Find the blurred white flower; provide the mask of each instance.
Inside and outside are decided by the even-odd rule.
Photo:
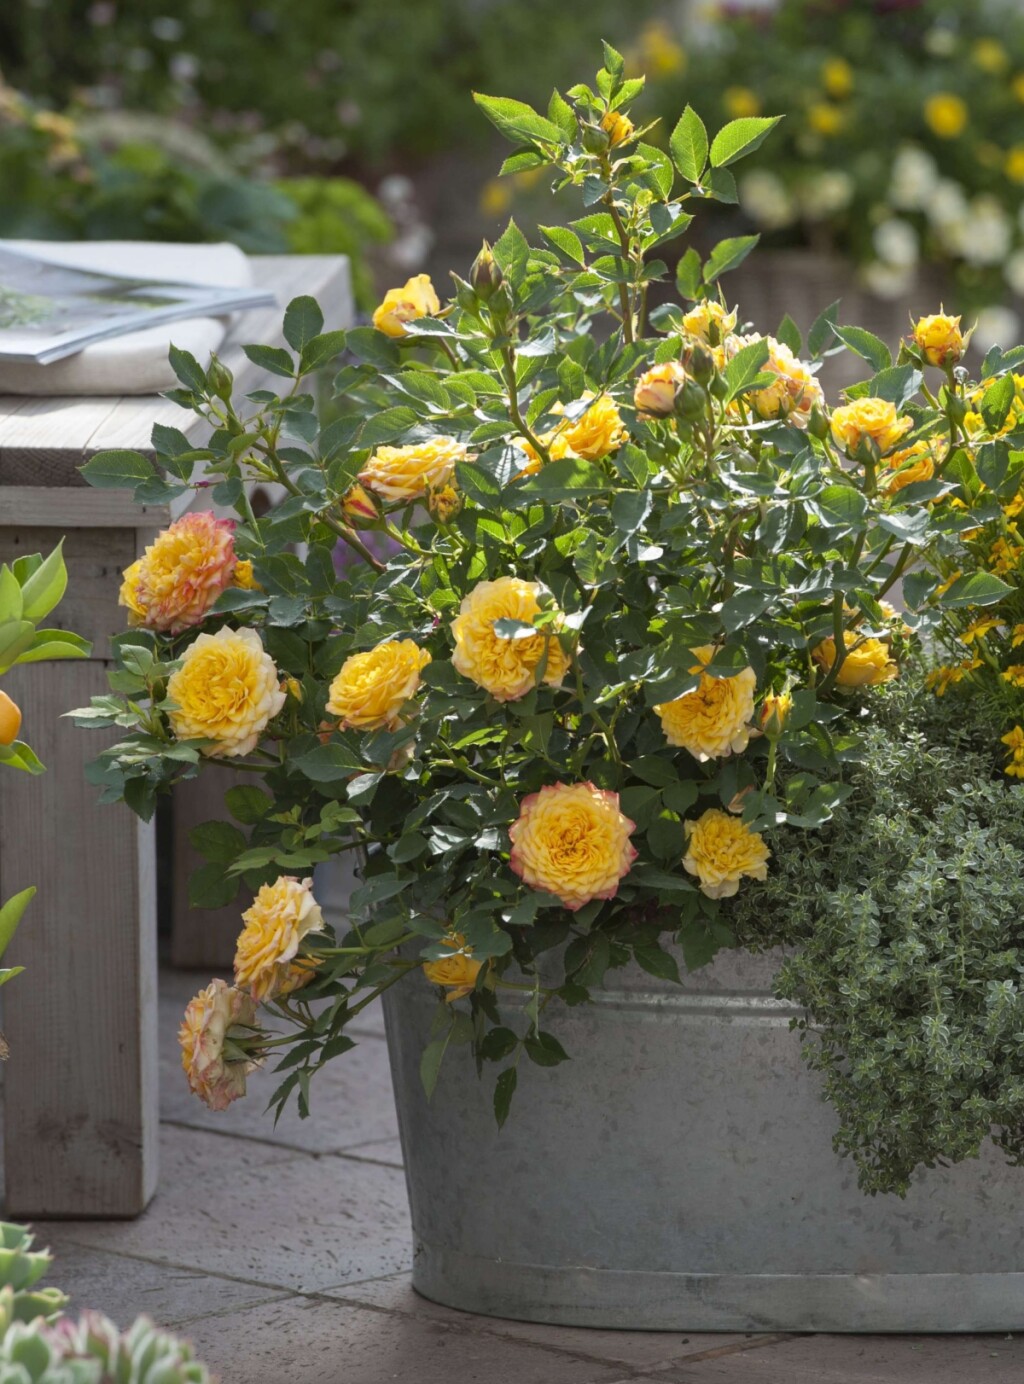
[[[875,261],[865,265],[861,272],[861,277],[867,289],[877,297],[887,299],[895,299],[905,296],[912,288],[915,281],[915,272],[912,266],[899,266]]]
[[[925,49],[933,56],[944,57],[952,55],[956,50],[958,39],[953,30],[947,27],[937,25],[925,33],[924,42]]]
[[[968,217],[960,232],[959,252],[968,263],[976,265],[1000,265],[1006,258],[1012,245],[1012,224],[997,198],[984,194],[974,199],[970,205]]]
[[[993,305],[979,310],[972,342],[973,346],[984,354],[994,345],[1009,346],[1017,341],[1020,328],[1020,318],[1016,312],[1004,306]]]
[[[907,221],[899,218],[891,217],[877,225],[873,233],[873,246],[880,261],[887,266],[895,268],[910,268],[917,264],[919,256],[918,238],[914,227]]]
[[[776,175],[764,170],[754,170],[742,176],[739,181],[739,198],[741,206],[758,223],[769,229],[782,227],[792,223],[796,214],[794,201],[782,182]]]
[[[798,193],[800,209],[811,221],[824,219],[848,207],[855,191],[852,177],[842,170],[824,170],[807,179],[799,186]]]
[[[180,39],[183,33],[183,25],[180,20],[172,16],[160,16],[153,20],[150,27],[153,34],[157,39],[168,42],[174,42]]]
[[[1024,249],[1018,249],[1009,256],[1004,267],[1004,273],[1007,283],[1015,294],[1024,297]]]
[[[934,187],[925,210],[935,225],[941,229],[964,220],[968,213],[968,204],[962,186],[951,179],[942,178]]]
[[[889,199],[895,207],[905,210],[926,210],[939,182],[938,166],[932,155],[925,150],[913,145],[904,145],[899,149],[893,163]]]

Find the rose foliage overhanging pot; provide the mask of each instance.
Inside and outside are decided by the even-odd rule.
[[[803,1010],[771,998],[765,961],[708,962],[724,949],[771,942],[736,920],[845,803],[874,713],[937,636],[962,652],[940,675],[960,690],[987,676],[994,765],[1003,731],[1013,769],[1013,624],[1002,616],[1017,598],[1020,382],[1011,372],[1024,350],[989,353],[979,386],[959,367],[965,341],[956,318],[923,317],[894,360],[882,340],[826,312],[803,340],[787,318],[773,338],[745,334],[719,283],[754,245],[748,236],[681,258],[681,301],[647,311],[648,289],[665,275],[658,251],[684,233],[702,200],[734,197],[733,165],[760,145],[776,119],[739,118],[712,137],[688,107],[661,149],[629,108],[643,87],[609,48],[595,83],[554,95],[545,116],[514,100],[477,96],[479,107],[516,146],[503,171],[545,168],[583,210],[532,249],[513,223],[442,304],[425,275],[389,292],[370,326],[327,332],[315,302],[299,297],[285,313],[286,348],[246,348],[281,384],[238,399],[228,370],[173,352],[177,401],[212,424],[206,447],[163,425],[154,428],[156,463],[136,453],[103,452],[82,468],[92,485],[132,487],[145,502],[176,501],[198,487],[235,520],[194,511],[172,525],[124,575],[128,631],[118,639],[110,693],[75,713],[80,723],[123,731],[94,769],[106,796],[151,815],[157,795],[203,768],[247,770],[251,781],[226,793],[229,816],[192,835],[207,862],[192,882],[195,905],[226,906],[243,882],[256,893],[238,942],[233,986],[217,980],[190,1003],[180,1035],[188,1082],[215,1109],[242,1095],[254,1063],[277,1064],[276,1108],[294,1094],[305,1114],[316,1070],[351,1047],[350,1020],[388,990],[396,1072],[423,1085],[401,1096],[408,1157],[436,1156],[432,1176],[464,1201],[448,1230],[510,1262],[509,1221],[546,1233],[549,1251],[518,1246],[519,1269],[561,1249],[563,1271],[507,1288],[484,1272],[485,1250],[423,1245],[421,1287],[479,1309],[624,1325],[950,1325],[949,1309],[914,1312],[928,1247],[898,1266],[910,1287],[873,1286],[888,1236],[829,1145],[830,1128],[788,1026]],[[613,1144],[648,1173],[604,1200],[628,1226],[631,1260],[596,1287],[614,1221],[578,1209]],[[349,850],[361,861],[350,921],[328,926],[309,881],[314,867]],[[909,1143],[879,1173],[850,1137],[866,1188],[905,1190],[910,1170],[944,1155]],[[739,1127],[764,1131],[756,1153],[773,1167],[725,1205]],[[814,377],[824,353],[846,349],[862,360],[864,381],[830,403]],[[803,1289],[803,1272],[858,1285],[860,1314]],[[552,1171],[574,1126],[593,1165],[575,1184]],[[807,1222],[819,1252],[801,1255],[794,1204],[815,1189],[824,1202]],[[317,414],[313,378],[344,351],[331,408]],[[258,519],[246,499],[249,481],[278,483],[287,496]],[[841,1245],[826,1217],[830,1197],[837,1214],[873,1226]],[[702,1208],[704,1230],[672,1200],[689,1190]],[[422,1167],[409,1173],[420,1235]],[[774,1151],[770,1139],[788,1119],[799,1134]],[[785,1082],[758,1080],[757,1054]],[[906,615],[886,601],[901,583]],[[732,1284],[711,1304],[706,1283]]]

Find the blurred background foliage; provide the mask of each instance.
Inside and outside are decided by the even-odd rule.
[[[1018,0],[719,0],[397,0],[91,0],[19,0],[0,6],[0,235],[231,239],[249,251],[351,253],[364,306],[373,299],[372,270],[389,283],[426,266],[443,285],[448,267],[466,268],[482,234],[495,235],[511,212],[522,222],[552,219],[546,182],[534,176],[495,180],[492,134],[469,104],[472,88],[543,104],[551,89],[588,75],[599,38],[608,37],[649,80],[639,113],[659,118],[662,142],[687,101],[715,128],[741,114],[787,113],[740,183],[740,201],[709,234],[759,229],[770,246],[841,256],[867,291],[881,299],[905,302],[923,266],[939,266],[951,305],[988,315],[984,339],[1017,333],[1014,301],[1024,295],[1024,5]]]

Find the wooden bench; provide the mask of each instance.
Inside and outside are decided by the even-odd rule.
[[[35,779],[13,771],[0,774],[0,898],[35,883],[39,891],[6,960],[27,972],[3,991],[4,1029],[12,1051],[4,1072],[6,1214],[22,1217],[119,1217],[141,1213],[156,1189],[158,1124],[155,833],[121,805],[100,805],[83,772],[105,743],[100,734],[76,728],[61,715],[105,690],[110,637],[126,627],[117,599],[123,570],[179,511],[135,505],[129,491],[91,490],[76,469],[92,454],[112,447],[148,451],[152,424],[162,421],[201,441],[207,425],[159,397],[30,398],[0,396],[0,562],[64,542],[70,588],[53,621],[94,641],[90,660],[33,664],[12,671],[3,683],[24,711],[24,734],[47,766],[47,775]],[[311,294],[320,301],[329,330],[351,324],[352,308],[348,263],[341,256],[254,258],[254,280],[276,292],[278,306],[242,314],[220,352],[243,392],[269,383],[241,352],[242,342],[281,344],[282,309],[297,294]],[[217,915],[187,912],[186,876],[190,867],[187,825],[222,813],[222,784],[205,776],[182,793],[172,872],[173,956],[177,964],[207,965],[209,929],[218,929]],[[236,908],[228,921],[233,938],[239,927]]]

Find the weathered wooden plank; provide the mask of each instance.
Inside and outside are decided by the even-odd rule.
[[[0,485],[0,524],[92,529],[118,528],[143,524],[154,529],[164,527],[170,520],[170,509],[166,506],[135,504],[130,490],[94,489],[90,487],[65,487]]]
[[[37,779],[13,772],[0,775],[0,895],[5,897],[33,883],[39,890],[9,952],[10,963],[24,965],[27,971],[4,991],[5,1029],[12,1053],[5,1072],[6,1213],[20,1217],[129,1216],[141,1213],[155,1189],[157,1169],[158,1087],[155,1032],[156,974],[154,853],[153,832],[122,805],[96,806],[96,789],[85,782],[85,765],[102,747],[102,738],[77,729],[61,714],[107,688],[103,664],[92,662],[31,664],[11,671],[3,685],[25,710],[25,730],[49,771]]]

